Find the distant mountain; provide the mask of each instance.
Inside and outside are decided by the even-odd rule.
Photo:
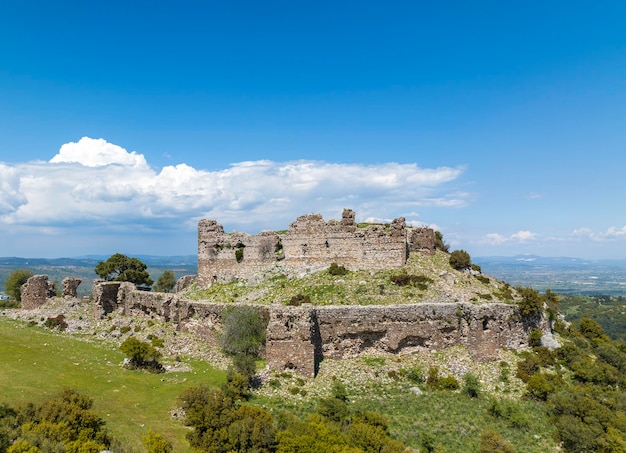
[[[98,263],[107,259],[111,255],[85,255],[71,258],[36,258],[0,257],[0,290],[4,289],[4,283],[9,274],[15,270],[23,268],[31,270],[35,274],[46,274],[51,281],[61,282],[66,277],[77,277],[83,280],[78,289],[79,295],[85,295],[90,293],[93,279],[99,278],[94,270]],[[145,263],[148,267],[148,271],[152,279],[156,281],[165,269],[172,270],[177,278],[186,275],[195,275],[197,271],[197,255],[171,256],[132,255]]]
[[[534,255],[519,255],[511,257],[496,256],[484,257],[473,257],[472,261],[481,266],[483,272],[514,285],[529,286],[539,290],[551,289],[556,292],[575,294],[595,294],[626,295],[626,260],[592,260],[569,257],[545,257]]]

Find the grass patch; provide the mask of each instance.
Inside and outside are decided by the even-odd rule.
[[[188,430],[178,421],[171,418],[171,411],[177,407],[177,397],[187,387],[202,384],[211,386],[220,384],[225,381],[225,374],[200,361],[189,361],[191,372],[174,372],[156,375],[122,368],[123,353],[101,343],[58,334],[38,327],[26,327],[27,324],[0,318],[0,401],[13,405],[29,402],[42,402],[54,396],[64,388],[71,388],[94,399],[93,410],[104,420],[112,435],[124,445],[143,451],[140,437],[150,428],[163,435],[174,444],[174,452],[191,452],[184,436]]]

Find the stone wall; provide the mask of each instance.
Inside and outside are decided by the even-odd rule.
[[[323,358],[341,359],[379,353],[404,354],[426,349],[432,351],[456,345],[466,345],[477,360],[490,360],[498,358],[498,349],[520,349],[528,346],[527,340],[530,330],[538,327],[547,332],[549,328],[544,319],[537,319],[527,323],[521,321],[515,306],[497,303],[477,305],[462,303],[422,303],[415,304],[384,306],[314,306],[307,304],[296,308],[277,304],[268,306],[254,305],[268,322],[266,344],[266,357],[269,368],[276,370],[290,369],[305,375],[314,376]],[[95,313],[104,314],[116,310],[128,315],[144,314],[175,323],[180,330],[192,330],[215,346],[221,327],[222,310],[231,305],[203,301],[190,301],[177,294],[145,292],[133,289],[131,284],[111,282],[97,282],[94,286]],[[117,283],[117,294],[113,294]]]
[[[406,262],[408,254],[406,227],[404,218],[395,219],[390,225],[371,225],[360,229],[355,222],[353,210],[345,209],[341,221],[331,220],[327,222],[318,213],[302,216],[292,223],[287,231],[281,234],[271,231],[265,231],[255,235],[237,232],[225,233],[222,225],[214,220],[200,220],[198,227],[198,285],[205,288],[213,282],[226,282],[235,279],[248,279],[273,269],[291,273],[304,273],[327,267],[334,262],[352,270],[376,270],[402,267]]]
[[[48,275],[34,275],[28,279],[26,283],[24,283],[20,289],[21,297],[21,305],[23,309],[33,309],[38,308],[46,303],[48,297],[51,297],[50,292],[50,285],[48,281]]]

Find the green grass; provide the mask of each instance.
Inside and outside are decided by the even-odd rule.
[[[104,420],[112,435],[125,445],[142,451],[141,436],[150,428],[162,434],[174,444],[174,451],[181,452],[191,451],[184,437],[187,430],[180,422],[171,418],[171,411],[177,407],[177,397],[185,388],[195,385],[204,384],[209,386],[218,385],[225,381],[225,374],[200,361],[188,361],[192,371],[154,374],[122,368],[123,354],[102,343],[59,334],[37,327],[29,327],[23,323],[0,318],[0,401],[13,405],[29,402],[40,402],[48,399],[64,388],[72,388],[94,399],[93,409]]]

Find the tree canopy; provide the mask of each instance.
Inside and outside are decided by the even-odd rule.
[[[116,253],[104,261],[99,262],[95,269],[95,273],[107,281],[123,281],[133,283],[139,287],[149,288],[154,283],[147,271],[147,265],[138,259],[134,258],[118,253]]]
[[[21,286],[26,283],[29,278],[33,276],[33,272],[27,269],[17,269],[10,274],[7,278],[5,282],[5,292],[15,300],[19,302],[21,299]]]
[[[167,293],[172,292],[176,284],[176,281],[174,272],[170,270],[165,270],[161,276],[158,279],[155,285],[154,290],[157,292],[165,292]]]

